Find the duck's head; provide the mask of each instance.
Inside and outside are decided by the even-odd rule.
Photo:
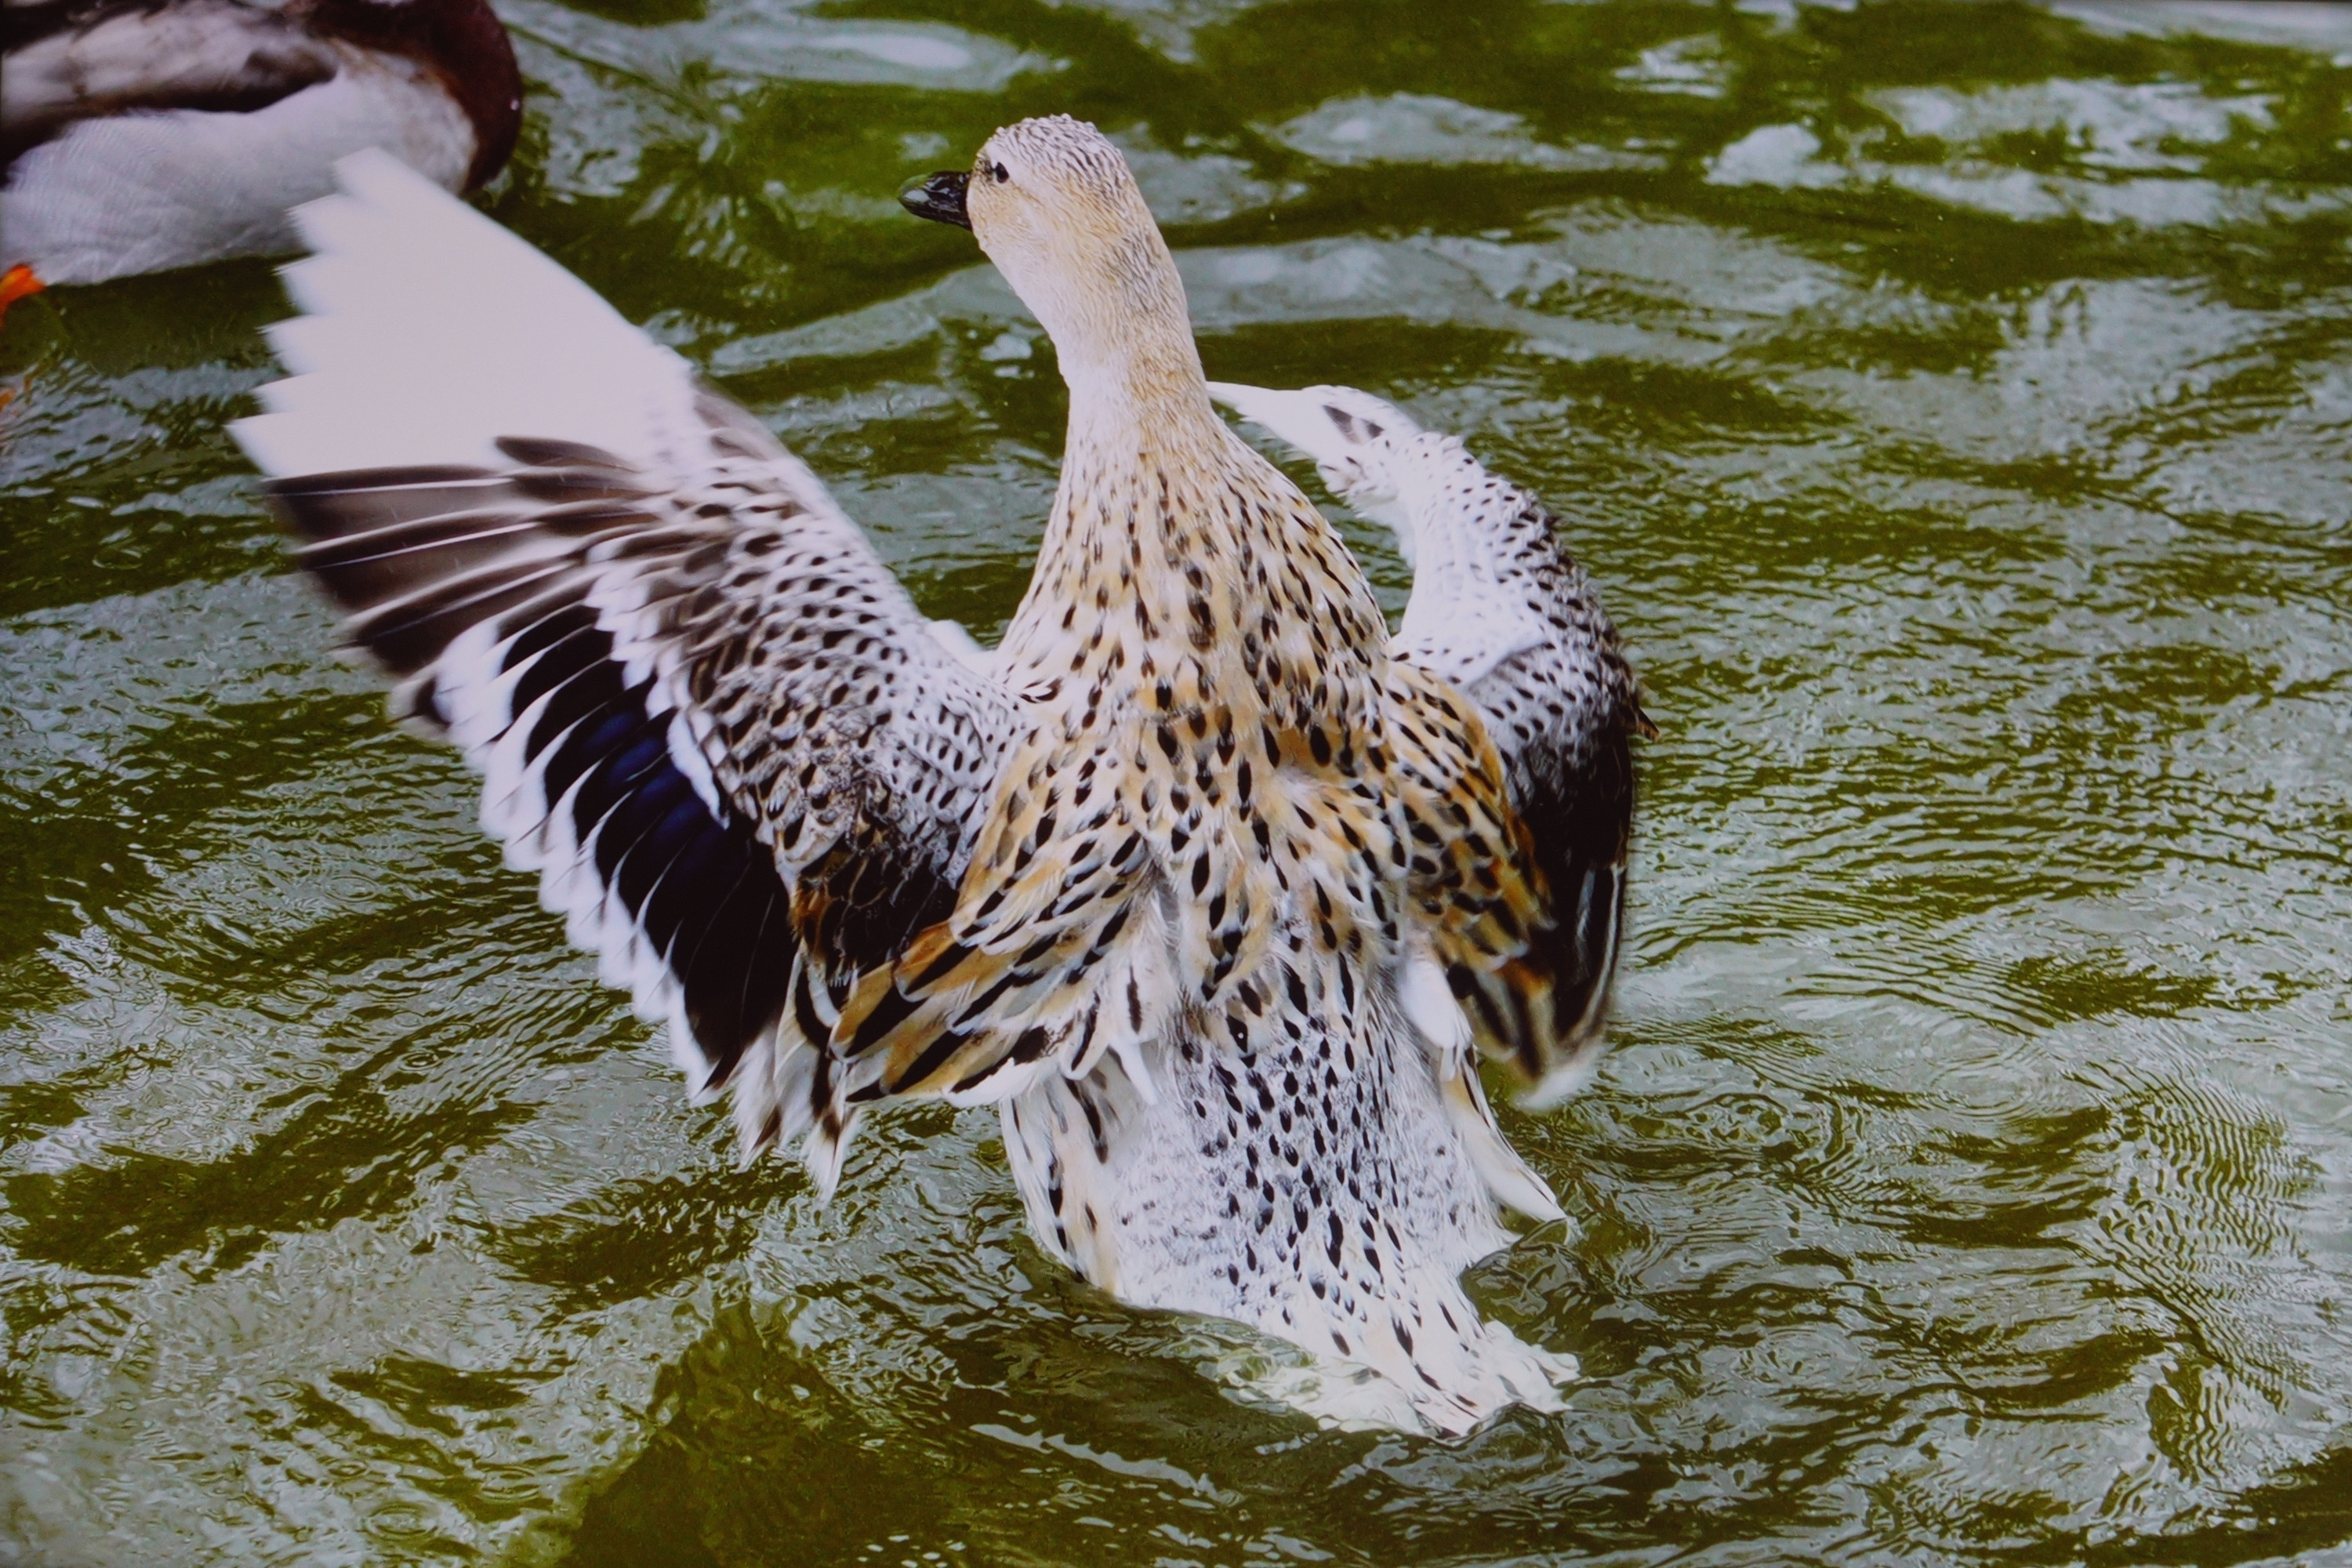
[[[918,216],[970,228],[991,260],[1052,336],[1066,378],[1075,388],[1099,373],[1145,370],[1199,386],[1201,376],[1183,289],[1169,250],[1121,152],[1094,126],[1064,115],[1024,121],[998,131],[982,147],[970,172],[939,173],[902,194],[902,202]]]

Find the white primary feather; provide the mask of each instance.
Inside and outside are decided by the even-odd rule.
[[[1435,1066],[1447,1115],[1471,1162],[1495,1199],[1541,1224],[1567,1219],[1550,1186],[1509,1145],[1496,1122],[1479,1079],[1476,1059],[1469,1051],[1454,1051],[1440,1058]]]
[[[717,783],[687,710],[674,710],[665,736],[670,761],[688,780],[701,803],[715,819],[725,822],[730,814],[720,799]]]
[[[1290,390],[1267,389],[1246,384],[1213,382],[1206,384],[1212,398],[1276,435],[1321,464],[1347,463],[1365,441],[1389,434],[1406,436],[1421,433],[1422,427],[1401,409],[1353,388],[1327,384]],[[1380,427],[1370,435],[1337,424],[1329,415],[1334,408],[1360,423]]]
[[[343,159],[335,168],[344,193],[301,207],[295,217],[315,255],[285,269],[289,289],[306,314],[271,329],[271,342],[296,375],[261,389],[266,412],[232,426],[249,457],[271,476],[306,475],[355,468],[440,464],[509,467],[493,445],[499,437],[553,437],[596,447],[637,466],[656,470],[673,447],[667,437],[695,429],[691,372],[675,353],[651,342],[576,278],[503,227],[460,204],[391,156],[372,150]]]
[[[436,674],[439,709],[449,717],[448,737],[470,757],[496,746],[515,729],[512,699],[516,687],[549,655],[545,649],[507,669],[499,668],[514,644],[514,635],[500,637],[496,621],[485,620],[461,634],[443,655]]]
[[[111,115],[81,121],[16,159],[0,196],[0,262],[27,264],[49,284],[88,283],[241,255],[272,254],[296,248],[297,234],[287,209],[332,191],[334,161],[375,147],[452,191],[462,185],[477,144],[470,121],[432,74],[415,62],[344,48],[344,68],[333,78],[248,113],[187,110]]]
[[[1069,1077],[1084,1077],[1106,1053],[1117,1060],[1144,1107],[1160,1104],[1160,1085],[1149,1061],[1180,1005],[1180,987],[1170,965],[1171,945],[1160,911],[1154,910],[1137,921],[1098,994],[1101,1000],[1095,1050],[1066,1065]],[[1138,1003],[1131,1010],[1127,1002],[1130,994]]]

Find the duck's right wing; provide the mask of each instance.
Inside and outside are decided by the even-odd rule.
[[[314,256],[286,273],[303,314],[271,334],[294,376],[262,390],[266,413],[236,427],[301,546],[298,557],[347,614],[349,637],[394,679],[396,712],[456,742],[485,776],[482,819],[515,867],[540,872],[542,899],[647,1016],[669,1021],[673,1048],[704,1095],[730,1089],[746,1154],[807,1131],[810,1166],[828,1189],[855,1118],[832,1037],[842,1004],[865,973],[888,967],[950,908],[1003,758],[1024,731],[1005,689],[949,649],[822,485],[748,416],[697,384],[688,368],[539,252],[383,154],[361,154],[338,167],[344,192],[299,214]]]
[[[1414,712],[1425,742],[1408,749],[1407,797],[1429,821],[1415,827],[1431,859],[1426,902],[1444,912],[1438,928],[1452,985],[1487,1050],[1511,1062],[1530,1087],[1521,1102],[1539,1107],[1560,1100],[1588,1078],[1601,1040],[1622,939],[1634,787],[1631,739],[1651,729],[1613,627],[1584,574],[1558,544],[1556,517],[1528,492],[1488,472],[1454,438],[1422,430],[1399,409],[1349,387],[1320,386],[1287,392],[1213,383],[1214,396],[1316,459],[1326,482],[1362,512],[1394,528],[1416,575],[1393,648],[1400,659],[1435,680],[1400,680],[1399,705]],[[1465,697],[1478,722],[1462,722],[1444,689]]]

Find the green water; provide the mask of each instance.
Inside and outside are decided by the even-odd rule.
[[[829,1210],[781,1163],[737,1173],[719,1112],[688,1109],[662,1050],[475,831],[472,784],[452,756],[395,731],[286,559],[222,426],[270,373],[255,330],[285,309],[259,263],[45,296],[11,313],[0,367],[0,1558],[46,1564],[1458,1563],[2352,1563],[2352,13],[2315,7],[1724,9],[1636,5],[845,0],[507,0],[533,96],[520,159],[487,204],[751,405],[830,479],[929,609],[992,635],[1015,602],[1054,480],[1065,402],[1048,346],[961,234],[900,215],[893,193],[1020,115],[1070,110],[1118,136],[1180,252],[1212,374],[1277,384],[1341,379],[1400,399],[1554,501],[1628,636],[1663,733],[1646,747],[1633,925],[1612,1056],[1581,1100],[1508,1127],[1583,1228],[1538,1233],[1475,1277],[1488,1310],[1584,1363],[1564,1416],[1513,1413],[1461,1443],[1323,1430],[1230,1388],[1246,1335],[1120,1309],[1047,1265],[1025,1238],[991,1112],[916,1111],[865,1138]],[[1406,579],[1384,538],[1350,533],[1392,606]]]

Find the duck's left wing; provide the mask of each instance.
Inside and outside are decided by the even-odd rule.
[[[1530,1086],[1522,1103],[1554,1104],[1588,1078],[1602,1035],[1621,942],[1634,788],[1631,738],[1651,730],[1614,628],[1584,574],[1559,545],[1556,517],[1532,495],[1490,473],[1454,438],[1422,430],[1399,409],[1354,389],[1327,385],[1286,392],[1214,383],[1218,399],[1316,459],[1326,483],[1360,510],[1394,529],[1415,578],[1393,650],[1412,669],[1393,681],[1395,710],[1406,716],[1406,788],[1429,868],[1422,879],[1451,984],[1487,1050],[1510,1061]],[[1475,715],[1455,713],[1447,689],[1466,698]]]
[[[951,910],[979,817],[1021,725],[1004,689],[946,646],[824,487],[751,418],[696,383],[688,367],[531,247],[384,155],[365,153],[338,169],[345,192],[299,215],[316,256],[288,269],[289,290],[308,313],[272,331],[293,377],[263,389],[264,414],[236,428],[301,544],[299,558],[348,615],[349,638],[394,678],[397,712],[455,741],[485,776],[482,819],[515,867],[540,871],[542,898],[649,1016],[668,1019],[675,1051],[704,1094],[731,1089],[746,1154],[808,1130],[810,1166],[829,1188],[856,1111],[843,1093],[833,1029],[861,973],[893,965],[917,933]]]

